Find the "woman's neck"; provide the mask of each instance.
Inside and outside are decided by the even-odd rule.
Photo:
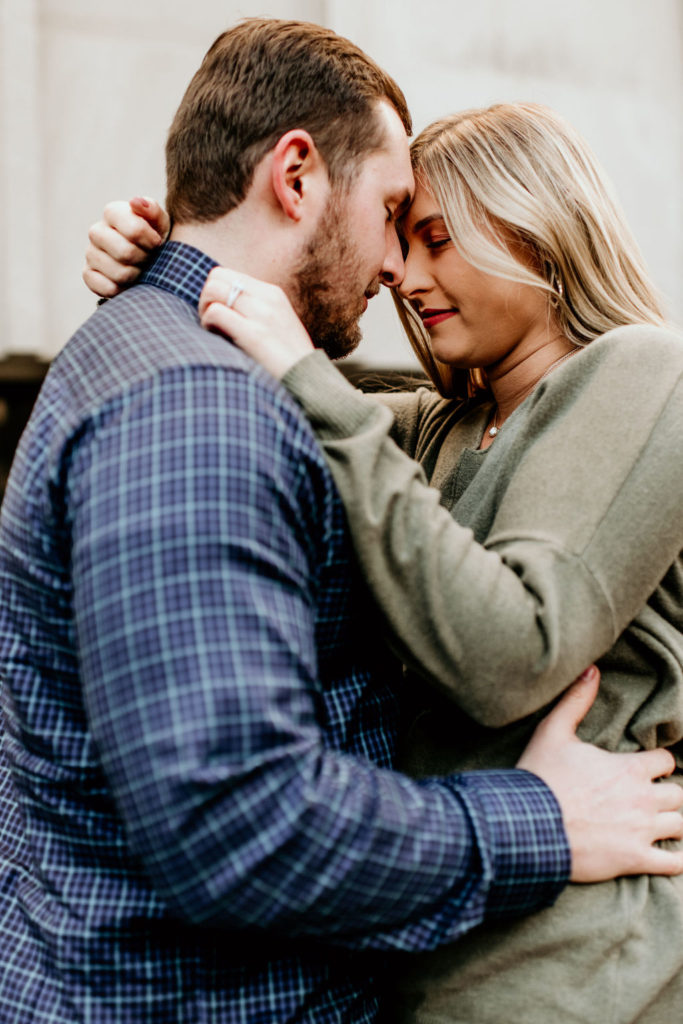
[[[500,366],[487,372],[496,407],[496,424],[499,428],[511,414],[531,393],[540,381],[558,365],[577,351],[578,347],[561,334],[549,339],[537,348],[505,367]]]
[[[485,449],[491,445],[505,421],[532,392],[541,380],[566,360],[579,351],[579,347],[561,334],[548,339],[525,354],[514,353],[506,366],[501,364],[488,370],[487,374],[494,399],[494,403],[492,415],[481,439],[480,448]]]

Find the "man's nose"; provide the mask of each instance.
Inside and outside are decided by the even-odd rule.
[[[403,280],[405,272],[405,265],[401,245],[395,228],[391,233],[388,243],[384,262],[380,276],[382,283],[388,287],[397,287]]]

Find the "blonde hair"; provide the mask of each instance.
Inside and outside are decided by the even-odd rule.
[[[665,323],[658,295],[650,281],[611,184],[583,139],[558,115],[542,105],[518,103],[466,111],[435,122],[418,136],[411,148],[415,178],[435,197],[453,242],[465,260],[487,273],[541,289],[548,294],[549,308],[564,335],[581,347],[612,328],[632,323]],[[395,294],[399,314],[416,354],[441,394],[464,396],[465,384],[485,387],[485,373],[461,371],[433,359],[428,335],[412,308]]]

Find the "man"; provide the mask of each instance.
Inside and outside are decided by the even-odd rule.
[[[380,284],[400,281],[402,261],[393,221],[412,193],[405,101],[395,84],[352,44],[317,26],[258,20],[241,24],[215,41],[188,90],[170,132],[167,153],[172,236],[137,286],[101,308],[72,338],[51,368],[15,460],[0,524],[0,655],[3,673],[4,771],[0,779],[0,928],[5,954],[0,971],[2,1022],[373,1021],[378,1013],[377,958],[361,951],[422,950],[452,940],[487,917],[525,912],[552,902],[570,875],[585,882],[630,870],[681,870],[676,856],[650,850],[673,787],[649,782],[672,768],[668,753],[613,757],[577,742],[570,730],[586,706],[579,693],[536,736],[522,763],[553,781],[566,822],[550,789],[530,771],[492,772],[418,783],[391,771],[396,721],[396,681],[352,557],[341,504],[309,427],[280,386],[223,339],[200,330],[196,308],[203,281],[216,263],[225,262],[285,287],[313,334],[338,355],[357,344],[359,315]]]

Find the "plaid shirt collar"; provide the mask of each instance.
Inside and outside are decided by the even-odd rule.
[[[200,250],[181,242],[171,241],[162,245],[153,261],[140,277],[139,283],[153,286],[176,295],[196,309],[198,306],[200,294],[208,275],[213,268],[218,266],[217,262]]]

